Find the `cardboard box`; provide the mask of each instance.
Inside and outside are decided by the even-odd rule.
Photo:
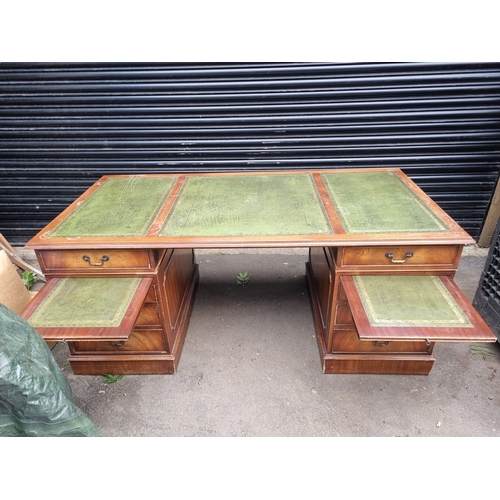
[[[13,264],[5,251],[1,248],[0,253],[0,303],[1,303],[19,315],[36,294],[36,292],[28,291],[18,272],[17,266]],[[47,344],[51,348],[57,343],[51,342]]]
[[[6,252],[2,249],[0,252],[0,302],[10,309],[18,314],[20,314],[36,293],[28,291],[21,278],[15,265],[11,261]]]

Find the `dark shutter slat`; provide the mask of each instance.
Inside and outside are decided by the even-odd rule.
[[[14,244],[23,244],[103,174],[243,171],[318,168],[400,167],[474,237],[478,239],[498,177],[500,125],[500,63],[176,63],[1,63],[0,68],[0,232]]]

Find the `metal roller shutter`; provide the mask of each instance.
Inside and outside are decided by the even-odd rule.
[[[184,64],[108,63],[88,64],[0,63],[0,232],[14,244],[22,245],[103,174],[197,171],[195,172],[399,166],[474,237],[478,239],[497,180],[499,168],[500,106],[500,63],[449,64],[429,63],[282,63]]]

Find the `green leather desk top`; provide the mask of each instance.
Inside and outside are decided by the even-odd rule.
[[[347,234],[355,234],[423,232],[446,232],[450,229],[435,215],[421,199],[412,192],[394,172],[346,172],[342,173],[331,173],[322,175],[331,197]]]
[[[86,340],[109,341],[126,341],[131,334],[149,290],[153,281],[153,277],[69,277],[67,278],[51,278],[37,294],[23,312],[23,317],[48,340]]]
[[[329,234],[333,233],[312,177],[308,175],[257,175],[241,176],[191,177],[187,179],[165,223],[159,232],[160,236],[188,237],[195,236],[256,236]]]
[[[373,245],[404,240],[424,244],[446,242],[466,244],[474,241],[458,225],[398,169],[358,169],[354,170],[330,170],[269,173],[184,174],[129,176],[105,176],[27,244],[29,248],[59,247],[66,248],[105,247],[111,243],[118,247],[121,241],[131,247],[250,247],[311,246],[351,244],[369,241]]]
[[[464,327],[471,328],[472,324],[442,282],[437,276],[387,276],[366,275],[353,277],[355,283],[371,326],[408,327]]]
[[[172,177],[151,178],[145,177],[132,177],[128,178],[109,178],[50,233],[49,238],[67,237],[65,238],[84,237],[96,238],[101,237],[116,237],[125,236],[142,237],[146,235],[152,223],[166,199],[176,179]]]
[[[412,275],[342,275],[340,279],[347,297],[358,335],[361,340],[384,341],[397,340],[408,341],[412,340],[445,341],[464,341],[495,342],[496,337],[450,276]]]
[[[29,323],[35,328],[62,327],[96,328],[101,327],[118,327],[121,323],[128,308],[141,281],[141,278],[82,278],[65,278],[60,280],[29,319]]]

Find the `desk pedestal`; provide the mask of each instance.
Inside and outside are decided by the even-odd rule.
[[[435,246],[416,245],[409,247],[365,247],[311,248],[306,266],[306,274],[320,356],[324,373],[349,373],[428,375],[434,363],[433,350],[436,341],[451,342],[491,342],[491,332],[481,317],[453,281],[462,250],[460,246]]]
[[[333,286],[320,289],[317,285],[318,276],[314,275],[309,261],[306,265],[306,275],[322,369],[324,374],[389,374],[428,375],[432,368],[435,359],[432,354],[434,343],[428,343],[424,341],[412,342],[361,341],[353,324],[334,327],[332,323],[343,321],[341,314],[350,317],[350,312],[345,310],[345,305],[332,300]],[[332,318],[331,323],[324,313],[324,305],[329,299],[331,305],[327,309],[336,311],[337,319]],[[326,282],[333,285],[329,280]]]
[[[83,267],[87,262],[75,252],[60,252],[55,260],[51,252],[40,252],[39,259],[48,278],[70,278],[74,281],[91,277],[108,278],[118,281],[122,278],[149,278],[150,286],[146,296],[142,296],[140,304],[132,302],[128,310],[140,308],[138,316],[129,332],[120,331],[112,337],[102,335],[102,329],[95,329],[95,335],[77,326],[71,330],[62,328],[44,329],[43,336],[54,341],[67,341],[70,352],[69,362],[74,373],[80,375],[123,374],[172,374],[176,372],[184,342],[199,280],[199,273],[192,249],[170,249],[157,251],[145,251],[140,255],[141,259],[133,258],[139,252],[116,252],[104,250],[98,253],[109,257],[102,266]],[[36,297],[29,312],[25,310],[24,315],[28,319],[38,306]],[[92,252],[87,250],[78,252],[86,255]],[[107,301],[106,295],[98,300]],[[42,303],[43,295],[37,300]],[[54,261],[53,270],[49,268]]]

